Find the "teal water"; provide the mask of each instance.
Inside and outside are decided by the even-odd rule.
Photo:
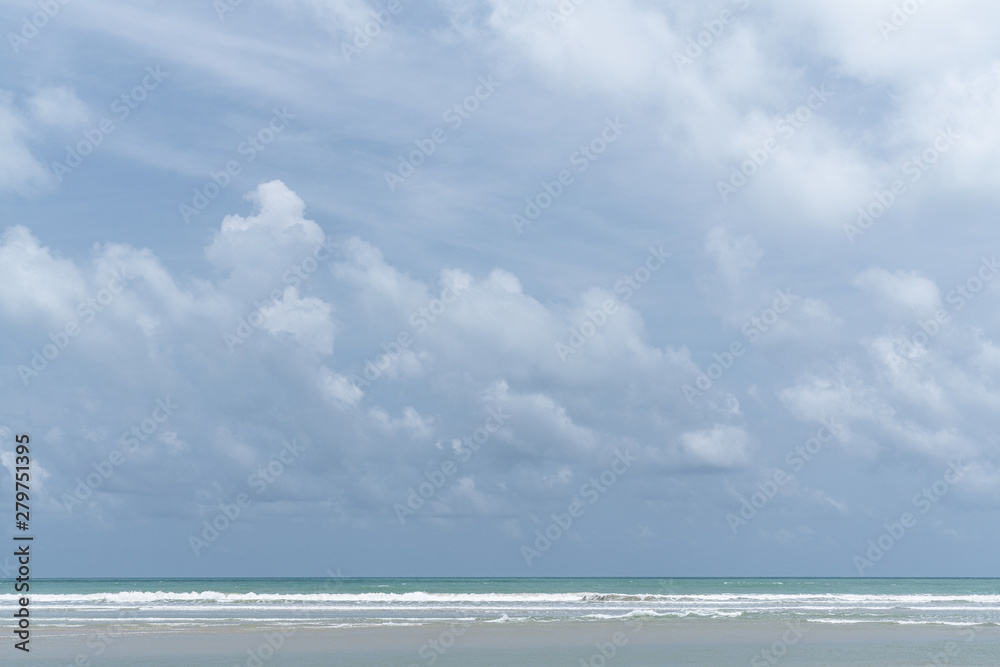
[[[120,579],[37,579],[32,582],[32,592],[41,594],[104,593],[143,591],[249,593],[320,593],[334,590],[344,593],[406,593],[416,591],[444,594],[479,593],[560,593],[589,592],[635,594],[654,594],[664,587],[679,594],[770,594],[778,590],[786,594],[926,594],[931,595],[1000,594],[1000,578],[646,578],[358,578],[332,576],[309,578],[204,578],[182,579],[142,578]]]

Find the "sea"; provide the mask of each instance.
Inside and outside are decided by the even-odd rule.
[[[33,579],[29,603],[36,647],[57,636],[64,650],[56,664],[183,664],[254,665],[264,667],[281,664],[398,664],[402,667],[454,664],[559,664],[601,667],[616,665],[690,665],[863,664],[864,650],[882,652],[885,657],[869,664],[1000,665],[1000,593],[1000,579],[697,578],[328,578],[120,579]],[[114,663],[115,638],[163,636],[198,637],[207,632],[251,638],[223,660],[156,656],[135,663],[135,657]],[[258,645],[253,637],[272,637],[271,644],[285,645],[299,630],[316,637],[348,636],[351,630],[386,637],[386,654],[377,659],[360,648],[353,659],[316,656],[300,658]],[[398,628],[411,628],[410,637],[434,637],[460,645],[467,630],[505,627],[508,659],[498,650],[481,654],[428,650],[408,639],[400,646],[388,640]],[[569,628],[591,628],[595,643],[552,654],[552,646],[515,657],[519,644]],[[609,644],[607,629],[620,626],[635,634],[641,627],[644,647]],[[842,655],[855,651],[857,657],[841,663],[830,651],[829,637],[861,638]],[[825,659],[811,661],[808,637],[826,637]],[[18,598],[9,582],[2,600],[5,609],[14,609]],[[6,645],[0,652],[0,664],[20,664]],[[890,648],[895,643],[915,657],[895,660]],[[714,627],[722,638],[738,637],[716,652]],[[667,639],[651,641],[657,637],[679,637],[677,651],[669,651]],[[841,634],[807,632],[837,626]],[[902,628],[909,628],[905,642],[895,642]],[[874,634],[849,633],[849,628],[873,630]],[[955,643],[955,651],[944,650],[948,641]]]
[[[110,621],[144,627],[239,626],[274,623],[317,628],[372,627],[459,622],[467,624],[590,622],[642,617],[649,621],[675,622],[679,620],[794,621],[829,624],[944,625],[960,626],[1000,624],[1000,579],[685,578],[326,578],[151,579],[45,579],[32,582],[31,600],[37,621],[52,626],[83,627],[91,623]],[[0,598],[12,608],[18,596],[10,592]]]

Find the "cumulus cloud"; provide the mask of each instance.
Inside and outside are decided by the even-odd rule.
[[[995,233],[998,131],[997,9],[983,0],[925,4],[907,16],[862,0],[722,4],[503,0],[411,2],[348,60],[344,50],[385,5],[371,1],[273,0],[211,21],[182,3],[134,7],[94,0],[59,21],[66,40],[44,35],[59,81],[31,73],[0,97],[0,193],[8,211],[0,237],[0,399],[44,444],[37,462],[48,474],[41,506],[85,547],[94,527],[122,537],[120,545],[154,543],[176,563],[187,533],[165,535],[164,525],[198,526],[291,440],[305,446],[301,459],[263,492],[234,529],[185,574],[217,574],[262,550],[261,531],[314,538],[362,570],[402,545],[434,566],[460,573],[471,553],[486,571],[509,572],[518,553],[503,551],[559,512],[623,449],[640,459],[572,529],[573,561],[598,572],[608,544],[630,539],[638,563],[703,573],[708,553],[757,553],[766,565],[818,562],[832,574],[849,567],[849,546],[871,538],[850,521],[817,530],[815,520],[888,516],[958,456],[969,474],[935,510],[943,523],[967,506],[986,513],[1000,494],[994,416],[1000,408],[1000,317],[992,306],[1000,284],[973,267]],[[123,62],[162,63],[172,92],[143,101],[69,178],[54,187],[45,164],[137,81]],[[785,490],[805,502],[777,502],[760,513],[755,530],[733,537],[722,521],[734,492],[746,496],[827,418],[845,425]],[[70,516],[63,498],[114,449],[127,450],[134,429],[144,436],[123,465]],[[639,261],[651,238],[670,238],[671,261],[628,299],[612,286]],[[170,227],[177,203],[234,159],[241,170],[187,226]],[[573,178],[523,235],[509,230],[509,216],[568,168]],[[447,462],[457,468],[407,526],[399,526],[392,507]],[[447,134],[403,187],[389,193],[383,178],[439,127]],[[609,117],[628,126],[618,141],[583,170],[570,159]],[[240,142],[260,141],[270,106],[281,103],[294,121],[249,160]],[[848,243],[843,228],[879,198],[884,211]],[[995,553],[993,538],[955,527],[971,553]],[[93,35],[109,38],[100,59],[67,47]],[[457,127],[442,114],[470,96],[479,104]],[[752,174],[724,200],[717,187],[741,167]],[[474,97],[480,75],[504,82],[487,100]],[[568,571],[554,549],[536,572]],[[152,417],[160,402],[178,406],[163,423]],[[331,564],[309,561],[302,574],[316,574]]]
[[[49,373],[78,373],[112,349],[130,362],[110,384],[98,410],[125,391],[134,374],[145,374],[184,397],[177,419],[136,455],[137,465],[183,467],[185,458],[196,456],[226,464],[222,490],[268,455],[277,439],[292,437],[285,418],[246,414],[242,406],[264,399],[280,405],[313,404],[316,397],[352,437],[370,444],[360,451],[347,440],[320,454],[316,472],[330,470],[336,455],[348,469],[368,467],[388,453],[416,464],[413,451],[398,449],[399,436],[424,442],[446,424],[434,413],[447,412],[450,434],[474,433],[488,415],[503,415],[503,426],[485,457],[513,470],[518,491],[530,498],[565,484],[584,468],[605,467],[608,454],[620,445],[622,435],[593,418],[593,406],[624,416],[634,400],[608,389],[633,382],[636,372],[651,386],[666,375],[678,378],[691,364],[683,353],[658,349],[649,344],[640,315],[624,304],[577,364],[561,362],[555,348],[581,311],[546,306],[528,294],[516,275],[499,267],[478,278],[455,268],[442,268],[437,285],[419,282],[387,262],[379,249],[355,236],[333,245],[317,224],[305,218],[305,203],[282,182],[263,183],[246,198],[256,207],[253,215],[227,215],[205,252],[212,265],[224,271],[213,280],[177,277],[149,251],[116,244],[95,247],[92,267],[54,257],[26,228],[9,228],[2,247],[9,279],[0,299],[9,326],[24,328],[32,316],[73,317],[75,304],[99,294],[109,276],[122,275],[123,285],[72,342],[72,353],[51,360],[52,371],[40,369],[30,381],[53,392]],[[745,463],[747,439],[742,432],[723,429],[687,437],[691,459],[708,466],[729,467]],[[332,257],[292,287],[278,270],[289,257],[311,257],[318,246]],[[467,476],[453,494],[472,508],[496,508],[492,487]],[[54,473],[65,490],[89,449],[97,457],[113,434],[98,435]],[[261,365],[279,364],[291,394],[278,399],[274,389],[251,382]],[[390,391],[408,391],[420,385],[421,404],[392,409]],[[295,427],[308,442],[321,440],[329,426],[309,419]],[[405,349],[380,346],[370,332],[381,330],[392,341],[396,330],[410,334]],[[244,296],[249,286],[257,290],[276,285],[278,297],[256,306]],[[216,414],[214,429],[200,433],[190,430],[208,410]],[[150,397],[128,409],[137,421],[154,400]],[[334,340],[344,336],[350,358],[335,355]],[[367,376],[359,359],[374,360],[377,377]],[[192,492],[148,482],[161,494]],[[34,285],[30,298],[10,285]],[[178,364],[187,369],[183,380],[171,371]],[[200,361],[195,366],[186,358],[193,352]]]
[[[0,239],[0,304],[10,317],[24,319],[40,315],[51,321],[64,320],[72,316],[75,306],[86,296],[86,286],[82,274],[71,261],[54,256],[50,249],[42,246],[26,227],[17,226],[6,229]]]
[[[300,298],[295,287],[287,287],[281,298],[272,305],[263,307],[261,313],[264,319],[262,327],[273,335],[287,334],[293,337],[299,345],[320,354],[328,354],[332,353],[335,327],[331,319],[332,307],[320,299],[313,297]]]
[[[255,213],[247,216],[233,214],[225,217],[211,244],[204,252],[215,267],[229,272],[229,279],[236,285],[262,290],[268,284],[297,286],[302,279],[303,267],[298,266],[300,262],[316,260],[313,254],[326,238],[321,228],[314,222],[304,217],[305,203],[280,180],[263,183],[244,197],[254,205]]]

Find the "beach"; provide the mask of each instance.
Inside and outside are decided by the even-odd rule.
[[[1000,664],[1000,597],[995,580],[922,580],[500,579],[360,579],[344,580],[299,579],[289,580],[46,581],[47,592],[37,596],[30,655],[4,648],[0,664],[90,665],[203,665],[260,667],[276,665],[340,665],[356,667],[395,665],[402,667],[552,665],[590,666],[853,665],[923,666]]]
[[[451,643],[447,638],[455,632],[452,624],[387,628],[303,629],[274,640],[289,630],[280,626],[251,630],[217,629],[140,632],[115,637],[98,656],[94,650],[114,627],[97,628],[87,637],[64,631],[41,631],[28,661],[20,657],[3,664],[90,665],[247,665],[303,666],[336,665],[359,667],[429,665],[455,666],[576,665],[684,666],[749,665],[870,665],[909,666],[938,665],[994,665],[1000,660],[1000,628],[986,628],[967,641],[953,627],[809,625],[795,643],[770,654],[772,661],[764,654],[789,635],[789,628],[781,624],[695,621],[641,626],[620,622],[572,623],[555,626],[527,625],[502,625],[469,627]],[[438,649],[429,648],[436,640]]]

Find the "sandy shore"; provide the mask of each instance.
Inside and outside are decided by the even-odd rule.
[[[112,626],[70,630],[39,627],[33,634],[29,659],[7,646],[0,653],[0,664],[91,665],[244,665],[251,667],[330,665],[373,666],[510,665],[624,665],[738,665],[769,664],[798,665],[912,665],[918,667],[934,663],[935,655],[941,665],[1000,665],[1000,628],[988,627],[977,631],[947,626],[803,623],[796,627],[781,624],[693,620],[643,623],[641,619],[632,622],[532,623],[324,629],[296,629],[278,626],[243,630],[206,627],[199,630],[145,632],[125,634]]]

